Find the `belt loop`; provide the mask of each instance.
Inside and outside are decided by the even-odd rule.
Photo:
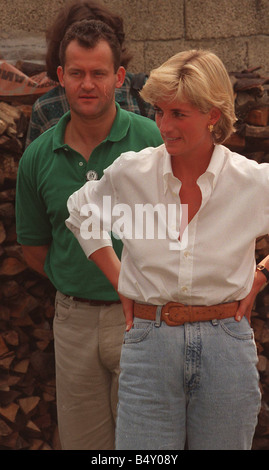
[[[155,327],[159,328],[161,325],[161,317],[162,309],[162,305],[158,305],[156,311]]]

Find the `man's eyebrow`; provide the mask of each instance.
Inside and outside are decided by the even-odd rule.
[[[82,69],[78,66],[67,66],[68,70],[75,71],[79,71]]]
[[[108,70],[105,68],[97,68],[92,70],[94,71],[92,72],[105,72]]]
[[[84,67],[82,67],[78,65],[70,65],[68,68],[73,71],[73,70],[78,71],[84,70]],[[100,68],[102,67],[97,67],[93,69],[89,70],[92,72],[105,72],[107,70],[104,65],[104,67]]]

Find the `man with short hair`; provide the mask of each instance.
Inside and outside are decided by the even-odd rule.
[[[57,86],[37,99],[33,105],[26,140],[26,147],[35,139],[46,130],[56,124],[62,115],[66,113],[69,109],[69,104],[64,90],[59,83],[57,73],[57,69],[60,64],[59,53],[60,46],[66,31],[73,23],[83,20],[98,20],[107,24],[114,32],[117,37],[121,47],[121,65],[126,69],[125,79],[123,85],[119,88],[115,88],[115,99],[123,109],[139,114],[141,114],[154,120],[155,116],[153,107],[144,101],[140,96],[139,92],[146,81],[147,75],[143,73],[132,73],[128,70],[128,66],[132,58],[125,43],[125,31],[122,17],[98,0],[70,0],[62,5],[53,21],[47,28],[46,33],[47,50],[45,59],[46,63],[46,71],[48,76]]]
[[[20,161],[17,184],[16,210],[18,242],[22,245],[23,253],[29,266],[48,277],[57,290],[54,328],[56,373],[57,406],[60,438],[63,450],[106,450],[114,448],[114,437],[120,352],[125,327],[124,317],[118,295],[102,273],[93,262],[88,261],[74,236],[66,227],[65,220],[68,216],[66,203],[69,196],[89,179],[101,179],[104,170],[122,153],[129,150],[137,151],[149,146],[155,147],[163,143],[158,130],[153,120],[123,110],[115,102],[114,92],[124,82],[125,70],[120,64],[121,48],[113,31],[106,25],[98,21],[83,20],[72,25],[66,33],[61,46],[62,63],[58,70],[59,83],[64,87],[70,106],[70,112],[66,113],[55,126],[44,133],[29,145]],[[113,239],[114,247],[120,258],[122,248],[121,241]]]

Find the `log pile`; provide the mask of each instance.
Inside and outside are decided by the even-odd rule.
[[[232,73],[231,78],[235,94],[235,107],[237,120],[236,127],[236,132],[232,136],[225,144],[229,148],[243,155],[260,163],[269,163],[269,77],[262,77],[259,73],[259,68],[255,68],[238,73]],[[253,449],[260,450],[269,450],[269,285],[257,297],[252,316],[252,325],[256,339],[259,361],[257,366],[260,376],[260,384],[262,395],[262,405],[256,430],[255,438],[253,444]],[[269,252],[269,236],[265,236],[257,240],[256,247],[256,259],[257,263],[263,259]]]
[[[54,300],[55,290],[48,281],[29,269],[24,262],[20,246],[16,243],[15,216],[15,191],[18,163],[23,151],[27,126],[32,106],[10,99],[0,102],[0,450],[28,449],[33,450],[49,450],[60,449],[57,428],[54,350],[52,324],[54,313]],[[268,80],[259,76],[256,69],[231,75],[235,92],[236,113],[238,118],[237,131],[226,143],[228,147],[260,162],[269,162],[269,128],[268,117],[269,111]],[[253,445],[256,450],[269,449],[269,292],[267,287],[257,297],[252,323],[256,338],[259,360],[258,366],[262,395],[262,405]],[[256,256],[258,261],[268,254],[269,237],[257,239]]]
[[[258,68],[250,70],[247,70],[240,73],[234,73],[230,74],[235,94],[235,105],[237,121],[236,126],[236,131],[226,143],[228,147],[250,158],[255,160],[259,163],[268,162],[269,157],[269,77],[261,77],[258,72]]]
[[[16,241],[15,218],[15,188],[18,165],[23,149],[31,106],[19,105],[15,106],[5,102],[0,102],[0,259],[0,449],[14,449],[51,450],[60,448],[57,431],[55,372],[52,323],[54,312],[54,289],[47,280],[28,269],[24,261],[21,250]]]

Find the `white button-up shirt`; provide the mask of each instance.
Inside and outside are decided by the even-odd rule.
[[[197,180],[202,196],[201,207],[178,240],[180,225],[184,218],[184,209],[181,205],[179,193],[182,182],[173,175],[170,156],[163,145],[157,148],[147,148],[137,153],[129,152],[123,154],[106,170],[101,180],[88,182],[68,199],[69,217],[66,222],[77,238],[87,257],[97,249],[111,244],[110,231],[123,239],[122,265],[119,281],[119,292],[136,301],[160,305],[170,301],[180,302],[189,305],[209,305],[239,300],[245,297],[251,289],[255,270],[255,238],[269,233],[269,164],[259,164],[216,144],[208,169]]]

